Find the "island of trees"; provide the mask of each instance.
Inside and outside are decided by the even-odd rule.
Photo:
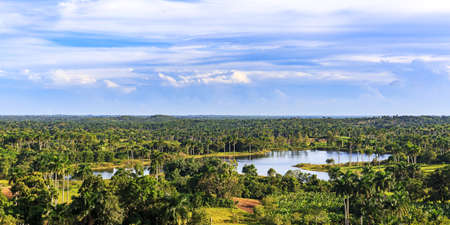
[[[450,116],[393,116],[349,118],[246,117],[206,116],[177,117],[158,115],[151,116],[0,116],[0,183],[2,190],[0,197],[0,224],[87,224],[91,225],[148,224],[168,225],[177,224],[424,224],[450,224]],[[322,180],[294,169],[282,175],[274,169],[269,170],[266,176],[259,176],[254,165],[245,165],[242,171],[237,171],[234,157],[259,154],[275,150],[305,150],[309,149],[347,151],[351,153],[376,155],[370,162],[360,162],[358,157],[347,164],[338,164],[330,159],[327,163],[310,169],[328,172],[330,180]],[[92,171],[117,168],[111,179],[103,179]],[[387,160],[379,160],[377,156],[388,153],[392,156]],[[298,165],[307,169],[309,165]]]

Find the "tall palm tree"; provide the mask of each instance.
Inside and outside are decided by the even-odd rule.
[[[175,196],[169,196],[164,199],[166,200],[167,204],[164,210],[164,216],[165,224],[170,225],[181,225],[186,224],[188,219],[189,213],[189,203],[187,199],[182,195],[179,195]]]

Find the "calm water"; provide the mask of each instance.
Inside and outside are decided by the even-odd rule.
[[[259,174],[265,176],[267,175],[267,171],[271,168],[275,169],[280,174],[284,174],[289,170],[300,170],[306,173],[312,174],[316,174],[318,178],[326,180],[329,178],[327,172],[318,172],[305,170],[294,167],[293,166],[299,163],[322,164],[326,164],[326,159],[332,158],[337,163],[345,163],[350,161],[350,154],[346,152],[313,150],[305,150],[301,151],[273,151],[264,155],[243,157],[235,157],[238,164],[238,172],[242,172],[242,168],[244,165],[253,164],[257,169]],[[352,153],[352,162],[356,162],[358,157],[360,162],[363,161],[370,161],[374,159],[375,155],[362,154]],[[112,170],[98,171],[94,171],[94,175],[100,175],[105,179],[110,179],[117,170],[116,168]],[[379,160],[387,159],[390,155],[386,154],[379,157]],[[147,175],[149,172],[146,167],[143,174]]]
[[[118,169],[114,168],[115,169],[109,170],[93,171],[93,174],[96,175],[101,175],[103,179],[111,179],[112,176],[116,173]],[[149,171],[147,167],[145,167],[144,170],[144,175],[148,175],[149,173]],[[132,170],[134,173],[134,169],[129,169]]]
[[[335,163],[345,163],[350,161],[350,155],[352,162],[356,162],[358,157],[360,162],[363,161],[370,161],[374,159],[375,155],[362,154],[353,153],[351,154],[346,152],[334,151],[308,150],[302,151],[273,151],[261,156],[242,157],[236,158],[238,165],[238,172],[242,172],[242,168],[244,165],[253,164],[257,169],[259,174],[265,176],[267,175],[267,171],[271,168],[275,169],[280,174],[284,174],[289,170],[300,170],[303,172],[311,174],[316,174],[318,178],[326,180],[329,178],[327,172],[321,172],[309,171],[297,168],[293,166],[299,163],[322,164],[326,164],[326,160],[330,158],[334,159]],[[387,159],[390,155],[386,154],[379,157],[379,160]]]

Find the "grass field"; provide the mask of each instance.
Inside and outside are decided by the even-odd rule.
[[[65,198],[66,198],[63,202],[62,187],[62,183],[59,184],[58,198],[58,202],[60,203],[67,202],[71,202],[71,197],[74,196],[78,195],[78,190],[80,187],[82,183],[81,181],[77,180],[72,180],[70,183],[70,189],[66,189],[68,188],[66,186],[64,191],[65,193]],[[67,190],[69,190],[70,196],[69,201],[67,201]]]
[[[208,154],[202,155],[187,155],[184,157],[189,158],[195,158],[214,157],[231,157],[229,158],[235,157],[239,157],[255,155],[263,155],[271,151],[267,150],[263,150],[265,151],[251,152],[253,153],[247,152],[221,152]]]
[[[303,169],[312,171],[327,172],[329,168],[330,168],[334,165],[322,164],[309,164],[301,163],[294,166]],[[437,169],[445,167],[445,166],[449,164],[419,164],[422,171],[427,175],[431,173]],[[361,164],[349,166],[348,164],[337,164],[333,166],[337,166],[340,167],[343,172],[345,172],[349,170],[353,172],[361,172],[363,168],[365,165]],[[377,166],[373,166],[371,167],[377,171],[382,170],[383,170],[389,165],[378,165]]]
[[[146,166],[150,164],[150,161],[148,160],[136,159],[132,160],[125,160],[114,162],[108,162],[96,163],[92,163],[91,166],[92,170],[97,171],[107,170],[111,170],[115,168],[128,168],[133,167],[133,165],[137,163],[141,163],[142,165]]]
[[[0,187],[8,187],[9,186],[8,181],[9,180],[0,180]]]
[[[212,224],[215,225],[245,225],[254,224],[254,222],[250,214],[240,209],[234,208],[235,209],[227,208],[205,208],[206,213],[212,218]]]

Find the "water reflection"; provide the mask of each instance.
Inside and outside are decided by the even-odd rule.
[[[259,174],[264,176],[267,175],[267,171],[271,168],[275,169],[279,174],[284,174],[289,170],[293,170],[297,169],[310,174],[316,174],[318,178],[326,180],[329,178],[327,172],[321,172],[309,171],[292,167],[298,163],[321,164],[326,164],[326,159],[333,159],[337,163],[345,163],[350,161],[355,162],[359,161],[360,162],[372,161],[377,156],[374,154],[360,154],[355,152],[351,154],[347,152],[333,151],[309,150],[303,151],[273,151],[265,154],[265,155],[241,157],[235,157],[238,164],[238,171],[241,172],[244,165],[254,164],[257,169]],[[379,156],[378,160],[383,160],[388,158],[389,154]]]
[[[94,176],[95,175],[102,175],[100,176],[104,179],[111,179],[111,178],[118,170],[118,168],[115,168],[111,169],[99,170],[93,171]],[[144,175],[148,175],[149,173],[148,167],[144,167]],[[131,170],[133,173],[136,170],[128,168],[125,170]]]
[[[302,151],[275,151],[269,152],[264,155],[248,156],[235,158],[238,164],[237,172],[241,172],[244,165],[254,164],[257,169],[259,174],[263,176],[267,176],[267,171],[271,168],[275,169],[280,174],[284,174],[289,170],[300,170],[303,172],[311,174],[316,174],[319,179],[328,180],[329,178],[327,172],[319,172],[300,169],[292,166],[300,163],[319,164],[326,164],[326,160],[331,158],[337,163],[345,163],[351,160],[352,162],[371,161],[376,157],[375,154],[370,155],[354,153],[350,154],[348,152],[332,151],[310,150],[306,150]],[[115,168],[111,170],[94,171],[94,175],[100,175],[105,179],[109,179],[119,170]],[[378,160],[382,160],[386,159],[391,155],[386,154],[380,156]],[[144,171],[144,175],[148,175],[149,173],[148,167],[145,167]],[[229,160],[229,158],[225,158],[225,160]]]

